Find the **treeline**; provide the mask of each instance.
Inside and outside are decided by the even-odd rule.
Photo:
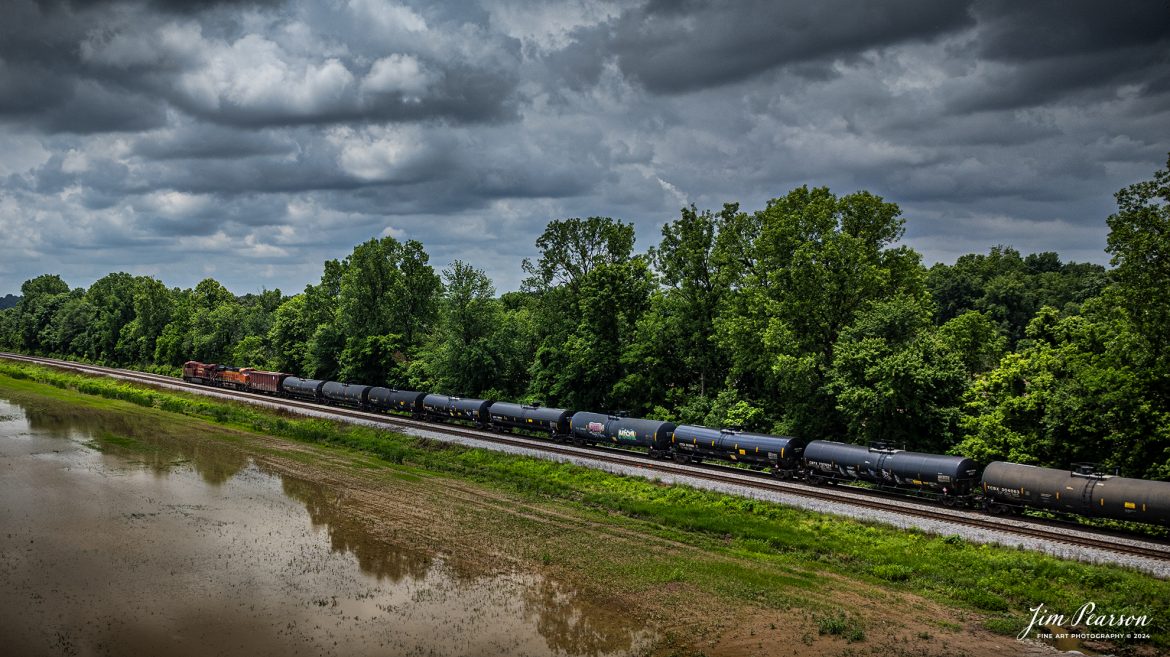
[[[898,244],[905,224],[898,206],[864,191],[837,197],[825,188],[798,188],[752,213],[730,204],[715,212],[686,207],[648,251],[636,254],[633,225],[601,217],[552,221],[536,242],[539,258],[523,262],[523,289],[498,296],[485,272],[461,261],[437,273],[421,243],[384,238],[359,244],[346,259],[325,262],[320,282],[289,298],[274,290],[237,297],[211,278],[190,289],[169,289],[153,278],[114,273],[83,289],[72,289],[56,274],[25,281],[17,305],[0,313],[0,347],[140,367],[174,367],[189,359],[280,370],[315,377],[603,411],[608,410],[687,422],[858,442],[884,441],[914,449],[1063,467],[1078,461],[1095,461],[1134,476],[1170,479],[1170,217],[1167,170],[1117,193],[1118,212],[1108,219],[1114,267],[1062,262],[1055,252],[1027,255],[1004,246],[925,269],[917,252]]]

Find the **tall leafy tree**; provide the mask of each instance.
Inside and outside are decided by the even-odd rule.
[[[962,358],[940,334],[931,321],[933,306],[927,297],[901,295],[892,299],[871,303],[842,334],[835,347],[828,388],[837,399],[838,409],[845,418],[851,437],[870,442],[888,442],[912,449],[934,452],[944,451],[953,445],[958,433],[960,401],[969,380]]]
[[[935,319],[941,324],[965,312],[977,310],[994,320],[1013,348],[1025,335],[1025,329],[1040,308],[1046,306],[1069,312],[1076,312],[1080,304],[1100,294],[1108,280],[1103,266],[1087,263],[1062,263],[1058,255],[1051,252],[1036,253],[1023,257],[1016,249],[1000,245],[992,248],[988,254],[970,254],[959,257],[954,265],[936,264],[929,270],[927,284],[939,309]]]
[[[721,258],[742,273],[718,322],[718,339],[732,354],[733,370],[748,397],[764,403],[770,416],[783,418],[776,429],[799,432],[809,437],[840,436],[845,424],[831,390],[825,386],[839,336],[866,304],[902,294],[917,295],[923,288],[918,255],[906,247],[894,246],[902,234],[904,221],[897,205],[864,191],[837,198],[826,188],[800,188],[772,201],[750,219],[740,216],[729,217]]]
[[[550,403],[563,404],[578,408],[611,409],[633,401],[623,389],[614,389],[626,373],[620,356],[634,338],[638,319],[646,309],[652,287],[651,275],[645,257],[633,257],[634,231],[632,224],[599,217],[576,218],[551,221],[536,243],[542,254],[537,262],[525,261],[523,268],[529,274],[524,287],[538,297],[542,334],[531,372],[531,393]]]
[[[964,422],[968,435],[957,450],[983,461],[1002,459],[1060,467],[1076,461],[1094,461],[1121,468],[1126,475],[1170,479],[1170,404],[1166,352],[1170,303],[1163,287],[1170,281],[1166,260],[1170,255],[1170,213],[1167,209],[1169,172],[1165,169],[1156,173],[1154,179],[1127,187],[1117,194],[1118,212],[1110,217],[1109,251],[1114,254],[1116,281],[1099,296],[1082,303],[1079,312],[1064,312],[1044,306],[1027,326],[1026,337],[1016,352],[1003,357],[998,367],[979,379],[967,397]]]
[[[67,296],[55,309],[47,327],[41,333],[42,349],[48,353],[64,355],[74,355],[92,358],[96,352],[94,342],[96,336],[93,329],[97,322],[99,311],[88,300],[84,289],[78,288],[69,292]]]
[[[53,274],[46,274],[24,282],[21,287],[21,300],[14,309],[15,313],[16,343],[19,348],[34,353],[40,352],[48,336],[45,332],[57,311],[67,300],[70,289],[60,276]]]
[[[135,288],[133,297],[134,319],[121,330],[117,349],[121,359],[126,362],[132,362],[145,365],[153,360],[158,341],[171,319],[174,308],[174,302],[171,291],[157,279],[143,276],[135,278]]]
[[[1170,296],[1166,295],[1170,287],[1170,158],[1167,167],[1156,172],[1152,180],[1137,183],[1120,190],[1116,195],[1119,211],[1106,219],[1110,229],[1107,250],[1112,254],[1118,298],[1136,331],[1145,339],[1152,362],[1165,377],[1170,377],[1170,372],[1165,366],[1170,363]],[[1167,385],[1164,381],[1158,386],[1165,390]]]
[[[89,341],[91,349],[90,357],[111,362],[121,360],[118,348],[122,331],[135,319],[135,307],[134,298],[137,288],[135,278],[127,273],[119,272],[110,274],[94,282],[86,293],[86,299],[95,312],[90,331],[91,335]]]
[[[344,342],[339,361],[341,377],[348,380],[384,383],[391,380],[396,383],[405,380],[405,364],[420,345],[435,317],[441,282],[428,263],[429,258],[421,244],[412,240],[403,245],[390,236],[358,245],[342,265],[336,314],[331,328],[320,327],[314,337],[318,344]]]
[[[542,255],[535,264],[526,258],[521,267],[530,276],[524,281],[525,288],[533,290],[545,290],[563,285],[575,292],[589,274],[600,266],[624,262],[632,255],[635,238],[633,225],[604,217],[593,216],[585,219],[575,218],[551,221],[535,243]]]
[[[437,389],[460,395],[479,396],[491,389],[498,388],[497,371],[502,362],[502,355],[496,351],[493,335],[500,329],[502,308],[491,282],[484,272],[462,261],[457,260],[442,274],[445,284],[440,309],[440,316],[430,351],[431,378]]]

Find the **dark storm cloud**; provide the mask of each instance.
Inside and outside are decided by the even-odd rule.
[[[392,0],[237,2],[12,0],[0,25],[0,234],[0,292],[15,291],[33,269],[58,268],[73,285],[85,285],[114,269],[157,275],[170,285],[192,285],[212,275],[241,292],[264,286],[296,291],[319,276],[323,259],[344,257],[356,243],[382,235],[421,240],[439,269],[456,257],[487,269],[501,291],[518,286],[520,259],[534,255],[534,241],[550,219],[604,214],[636,223],[639,249],[656,244],[661,226],[691,202],[710,209],[733,200],[750,212],[801,184],[828,186],[838,194],[865,188],[900,204],[908,221],[907,241],[928,263],[1004,243],[1104,262],[1104,219],[1119,186],[1148,177],[1170,151],[1170,10],[1162,3],[896,2],[892,3],[790,2],[485,0],[439,3]],[[242,275],[238,262],[260,263]]]
[[[1131,1],[1115,3],[1102,3],[1085,0],[1069,2],[1017,2],[995,0],[979,3],[973,11],[979,20],[978,38],[975,44],[976,55],[999,67],[994,69],[976,86],[957,100],[957,110],[999,109],[1035,105],[1068,95],[1123,85],[1134,85],[1138,93],[1165,93],[1170,75],[1170,11],[1165,3]]]
[[[156,160],[191,159],[227,159],[232,160],[257,156],[293,154],[297,149],[295,140],[270,132],[240,130],[215,126],[189,124],[164,134],[149,135],[139,139],[132,149],[135,154]]]
[[[980,23],[979,52],[989,59],[1022,62],[1048,57],[1096,53],[1165,43],[1170,31],[1170,12],[1165,2],[1141,0],[1124,0],[1112,3],[1103,3],[1092,0],[1056,0],[1021,2],[1010,0],[982,0],[974,7]]]
[[[166,109],[163,104],[140,94],[105,86],[90,80],[77,81],[68,98],[47,108],[33,121],[48,132],[60,133],[136,132],[166,126]]]
[[[233,6],[240,7],[275,7],[285,4],[286,0],[147,0],[141,4],[147,7],[164,11],[182,14],[188,14],[197,13],[208,9]],[[56,11],[64,8],[79,9],[101,8],[117,4],[124,4],[124,0],[35,0],[35,4],[45,11]]]
[[[52,132],[138,131],[161,125],[160,115],[168,106],[205,122],[249,128],[294,125],[323,125],[372,121],[416,121],[488,122],[514,120],[518,43],[467,27],[447,39],[435,38],[424,18],[404,6],[361,0],[322,9],[312,5],[299,10],[301,15],[280,16],[269,2],[255,25],[241,25],[231,11],[258,3],[202,3],[177,14],[158,11],[158,2],[52,3],[41,6],[28,0],[15,0],[0,31],[0,120]],[[161,9],[174,9],[186,3],[163,3]]]
[[[712,1],[654,2],[637,11],[628,12],[612,28],[610,45],[623,71],[656,93],[681,93],[736,82],[781,66],[803,63],[814,77],[829,75],[823,66],[809,63],[912,40],[930,39],[972,25],[967,3],[912,0],[876,3],[836,2],[780,3],[768,0],[745,3],[727,3]]]

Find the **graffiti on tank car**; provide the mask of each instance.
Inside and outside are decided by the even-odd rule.
[[[636,440],[637,434],[635,430],[631,429],[622,429],[618,431],[618,437],[621,439]]]
[[[604,424],[600,422],[589,422],[587,425],[587,429],[590,433],[599,434],[604,433]]]

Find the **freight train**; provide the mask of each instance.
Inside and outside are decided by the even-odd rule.
[[[1170,526],[1170,482],[1131,479],[1103,473],[1083,464],[1071,471],[994,461],[980,473],[977,463],[965,457],[913,452],[879,444],[863,446],[823,440],[804,441],[796,437],[754,433],[539,406],[303,378],[288,374],[189,361],[183,366],[184,381],[372,411],[403,414],[436,422],[460,421],[492,431],[523,431],[582,446],[600,444],[644,448],[651,458],[670,458],[680,463],[696,463],[706,459],[728,461],[771,472],[775,477],[803,479],[813,484],[864,483],[881,489],[912,492],[939,500],[946,506],[979,506],[992,513],[1013,513],[1029,509]]]

